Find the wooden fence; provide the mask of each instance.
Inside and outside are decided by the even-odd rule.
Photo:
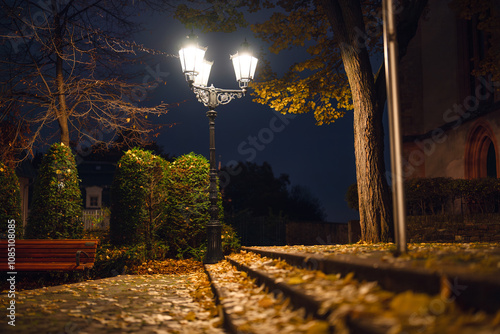
[[[91,230],[95,229],[102,230],[109,228],[109,211],[98,209],[83,209],[83,215],[82,219],[84,223],[84,230]]]

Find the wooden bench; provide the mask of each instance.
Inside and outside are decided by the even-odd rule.
[[[8,240],[0,240],[0,271],[14,272],[19,271],[68,271],[83,270],[87,268],[92,268],[94,264],[98,240],[92,239],[51,239],[47,240],[41,239],[35,239],[29,240],[17,239],[14,245],[8,243]],[[15,262],[12,268],[9,264],[8,248],[13,246],[15,247]]]

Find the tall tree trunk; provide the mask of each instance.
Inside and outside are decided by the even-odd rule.
[[[380,111],[376,94],[376,89],[368,52],[366,48],[358,42],[360,37],[366,35],[362,14],[360,0],[320,0],[331,25],[339,46],[344,66],[351,88],[354,107],[354,142],[360,218],[362,240],[369,242],[387,242],[391,236],[391,231],[393,226],[389,188],[385,176],[385,168],[383,151],[384,137]]]
[[[57,5],[55,0],[52,0],[52,10],[54,14],[54,38],[56,62],[56,75],[55,79],[56,89],[58,96],[58,104],[56,107],[56,113],[60,130],[61,142],[69,147],[70,143],[68,120],[68,111],[66,101],[65,87],[64,83],[63,60],[62,56],[63,54],[63,34],[59,15]]]
[[[60,130],[61,142],[69,147],[70,143],[69,134],[68,119],[65,90],[64,85],[63,69],[63,65],[62,58],[57,54],[56,67],[56,84],[58,95],[58,101],[59,103],[56,111]]]

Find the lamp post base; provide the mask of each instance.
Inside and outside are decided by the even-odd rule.
[[[224,256],[222,250],[221,237],[222,227],[219,221],[211,221],[207,226],[207,252],[205,257],[203,261],[204,264],[214,264],[224,259]]]

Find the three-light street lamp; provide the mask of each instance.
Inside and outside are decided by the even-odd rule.
[[[236,98],[240,98],[245,95],[249,82],[253,80],[254,75],[258,59],[252,56],[248,49],[248,43],[245,41],[242,45],[243,49],[230,57],[232,61],[235,73],[240,89],[236,90],[215,88],[213,85],[207,87],[209,76],[213,62],[207,61],[204,57],[207,49],[198,45],[196,36],[192,34],[188,36],[186,44],[179,51],[179,57],[181,62],[182,70],[185,75],[186,79],[199,101],[209,108],[206,114],[209,120],[210,156],[210,186],[209,190],[210,206],[210,220],[207,224],[207,252],[203,263],[216,263],[224,258],[221,240],[221,233],[222,227],[219,220],[217,181],[217,174],[215,156],[215,119],[217,115],[215,108],[222,104],[226,104]]]

